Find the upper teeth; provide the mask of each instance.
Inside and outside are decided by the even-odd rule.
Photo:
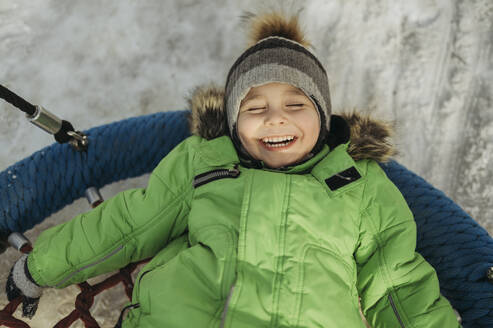
[[[270,137],[262,138],[262,141],[265,142],[279,142],[290,141],[294,139],[294,136],[285,136],[283,137]]]

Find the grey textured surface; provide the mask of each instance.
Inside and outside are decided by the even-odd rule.
[[[329,75],[334,112],[355,108],[378,117],[395,121],[396,131],[395,142],[400,152],[399,161],[445,192],[492,233],[493,229],[493,111],[493,2],[489,0],[451,1],[431,0],[402,1],[308,0],[302,15],[306,32]],[[0,0],[0,82],[36,104],[42,105],[81,129],[153,112],[182,109],[186,106],[185,96],[194,86],[209,82],[224,83],[227,71],[246,44],[239,17],[244,9],[261,8],[263,1],[190,0],[176,1],[110,1]],[[22,114],[0,101],[0,171],[54,141],[52,137],[28,123]],[[72,287],[61,291],[48,290],[42,298],[38,315],[31,321],[32,327],[45,327],[70,310],[71,296],[77,289]],[[125,300],[121,290],[97,300],[94,308],[105,328],[113,325]],[[45,227],[67,220],[89,207],[81,200],[56,214],[28,233],[32,241]],[[105,198],[130,187],[145,185],[146,176],[106,187],[102,191]],[[1,258],[0,284],[4,285],[8,269],[19,255],[12,249]],[[55,310],[51,304],[61,304]],[[6,302],[2,293],[0,303]]]

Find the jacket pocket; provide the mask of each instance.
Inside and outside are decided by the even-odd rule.
[[[138,288],[134,302],[140,302],[140,311],[143,315],[139,323],[148,321],[160,326],[170,327],[186,325],[192,327],[209,327],[213,322],[217,328],[220,317],[220,311],[231,286],[234,276],[234,257],[230,257],[232,250],[230,233],[215,229],[211,229],[209,238],[203,235],[189,247],[180,251],[167,262],[160,261],[153,259],[158,265],[145,268],[138,279]],[[161,258],[161,252],[155,256]]]
[[[362,323],[358,307],[358,297],[355,288],[355,271],[347,261],[339,254],[333,251],[314,244],[308,244],[304,248],[300,267],[296,301],[292,321],[295,326],[333,326],[360,327]],[[344,319],[341,318],[341,313],[345,314]]]
[[[136,278],[132,295],[132,304],[140,304],[142,298],[140,294],[142,281],[147,274],[164,266],[174,258],[178,254],[182,251],[188,248],[188,239],[186,234],[183,235],[175,239],[157,254],[153,257],[151,261],[144,266],[139,273]],[[144,298],[144,306],[139,306],[140,310],[145,312],[145,309],[148,308]]]

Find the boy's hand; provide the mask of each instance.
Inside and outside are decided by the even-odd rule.
[[[27,255],[23,255],[13,266],[8,277],[6,285],[6,291],[9,302],[18,297],[22,297],[22,316],[25,317],[32,318],[37,310],[39,299],[42,294],[42,288],[34,282],[27,268]]]

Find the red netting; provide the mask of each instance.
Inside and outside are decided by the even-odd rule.
[[[104,291],[115,286],[120,283],[123,284],[127,297],[131,300],[132,293],[134,285],[131,275],[138,265],[150,261],[146,259],[139,262],[132,263],[119,270],[119,272],[94,285],[84,282],[77,284],[82,291],[76,296],[75,305],[75,309],[68,315],[57,323],[53,328],[68,328],[72,324],[79,319],[82,320],[86,328],[100,328],[99,324],[95,320],[90,313],[90,309],[94,302],[94,297]],[[0,312],[0,326],[5,326],[11,328],[31,328],[28,324],[20,320],[13,317],[13,314],[22,301],[22,295],[7,304]],[[20,248],[21,252],[27,254],[32,251],[32,245],[28,243]],[[91,203],[91,207],[95,208],[103,202],[102,198]]]
[[[68,315],[57,323],[53,328],[67,328],[79,319],[83,321],[86,328],[100,328],[99,324],[95,320],[90,313],[90,309],[94,302],[94,297],[104,291],[115,286],[120,283],[123,284],[127,297],[131,300],[132,293],[134,285],[131,275],[138,265],[150,260],[146,259],[139,262],[132,263],[119,270],[119,272],[94,285],[84,282],[77,284],[82,291],[76,296],[75,303],[75,309]],[[0,312],[0,326],[5,326],[11,328],[31,328],[28,324],[14,317],[13,314],[22,302],[22,295],[8,303]],[[32,245],[26,244],[19,250],[26,254],[32,251]],[[93,208],[98,206],[103,201],[99,201],[92,204]]]
[[[120,269],[119,272],[107,278],[103,281],[94,285],[85,282],[78,284],[81,291],[77,296],[75,302],[75,309],[68,315],[57,323],[53,328],[67,328],[77,320],[82,320],[86,328],[99,328],[99,325],[90,313],[90,309],[93,304],[95,296],[106,290],[115,286],[122,282],[127,296],[130,300],[134,284],[131,275],[137,266],[148,261],[147,259],[140,262],[130,264],[124,268]],[[0,326],[4,326],[12,328],[31,328],[28,324],[20,320],[13,317],[13,314],[21,303],[22,298],[18,297],[10,302],[0,312]],[[30,246],[23,250],[26,253],[30,251]]]

